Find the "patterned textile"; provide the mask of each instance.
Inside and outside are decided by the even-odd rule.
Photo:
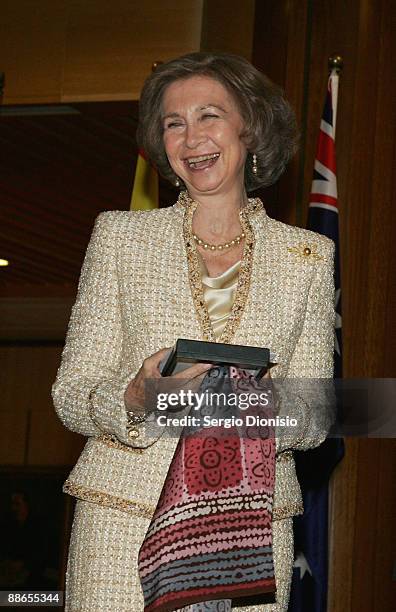
[[[214,427],[192,429],[185,428],[179,441],[154,515],[139,554],[139,570],[145,601],[145,612],[172,611],[194,603],[204,602],[215,605],[214,600],[223,600],[275,591],[275,582],[272,549],[272,509],[275,475],[275,442],[271,429],[251,432],[243,427]],[[201,385],[201,392],[230,393],[246,390],[241,372],[233,380],[229,375],[229,368],[212,368]],[[219,418],[212,405],[203,405],[201,415],[208,414],[213,418]],[[260,408],[261,417],[271,409],[271,405]],[[228,604],[224,601],[224,611]]]
[[[192,604],[191,606],[188,606],[176,612],[231,612],[232,606],[232,600],[213,600],[208,602]]]
[[[132,514],[89,502],[77,500],[70,543],[65,595],[65,612],[143,612],[144,602],[138,571],[138,552],[149,525],[150,521]],[[293,542],[292,519],[289,518],[273,522],[273,541],[274,563],[277,584],[276,603],[272,604],[262,603],[234,608],[232,612],[287,612],[290,583],[293,561]],[[197,612],[192,608],[201,604],[193,604],[183,609],[183,612]]]

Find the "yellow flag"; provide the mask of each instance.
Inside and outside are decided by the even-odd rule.
[[[143,151],[139,149],[130,206],[130,210],[151,210],[159,207],[159,189],[158,174],[154,167],[147,160]]]

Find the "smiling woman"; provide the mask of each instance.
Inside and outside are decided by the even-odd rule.
[[[164,133],[163,140],[167,157],[172,170],[185,185],[192,197],[196,199],[197,195],[206,193],[231,196],[235,201],[240,201],[244,190],[244,168],[247,155],[247,148],[242,136],[244,125],[238,108],[232,96],[222,84],[210,77],[197,76],[172,83],[165,91],[162,104]]]
[[[277,398],[278,415],[299,422],[283,436],[261,437],[254,452],[247,442],[225,427],[216,436],[177,442],[157,428],[143,406],[147,379],[161,379],[159,367],[169,347],[181,338],[269,348],[279,359],[266,378],[332,378],[333,332],[333,243],[322,236],[269,219],[260,200],[248,197],[247,192],[276,181],[296,148],[297,133],[294,115],[281,91],[244,59],[233,55],[196,53],[163,64],[149,77],[142,91],[138,135],[140,144],[164,176],[183,187],[177,202],[170,208],[145,212],[111,211],[98,216],[86,255],[60,366],[52,392],[57,413],[66,426],[90,438],[63,490],[78,498],[72,533],[67,574],[66,611],[171,612],[226,611],[237,605],[240,612],[283,612],[287,611],[293,559],[292,517],[302,512],[301,493],[296,477],[292,450],[316,447],[326,436],[327,419],[317,426],[323,397],[301,391],[290,403],[280,392]],[[196,364],[169,378],[179,388],[181,378],[196,386],[211,364]],[[214,370],[210,370],[201,384],[209,386]]]
[[[198,91],[198,82],[208,78],[212,80],[210,88],[205,92],[201,86],[200,92],[203,96],[201,112],[196,99],[194,106],[201,115],[204,122],[215,120],[219,115],[223,116],[229,108],[237,109],[243,121],[243,138],[248,154],[245,167],[245,185],[248,192],[261,187],[273,184],[280,175],[297,148],[297,131],[294,113],[279,88],[242,57],[226,54],[193,53],[159,66],[146,82],[141,94],[139,123],[137,137],[144,149],[163,175],[173,182],[176,177],[166,153],[163,138],[164,120],[167,112],[172,113],[169,123],[178,128],[183,122],[183,117],[178,117],[178,107],[165,111],[164,102],[171,85],[182,87],[182,82],[193,77]],[[257,166],[257,173],[252,172],[252,163],[253,153],[263,162]],[[211,97],[211,93],[220,95],[220,99]],[[223,89],[219,90],[216,86],[222,85]],[[212,104],[217,106],[220,102],[219,108],[214,108]],[[224,107],[226,100],[229,107]]]

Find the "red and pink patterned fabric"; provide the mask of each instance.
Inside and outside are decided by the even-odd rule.
[[[272,510],[275,474],[275,443],[272,429],[261,430],[236,427],[226,428],[215,426],[182,431],[157,507],[139,554],[139,570],[145,601],[145,612],[173,611],[193,603],[225,599],[230,599],[275,591],[275,584],[272,549]],[[216,393],[221,389],[238,389],[237,381],[230,385],[229,368],[217,368]],[[212,386],[213,374],[211,370],[200,389],[208,389]]]

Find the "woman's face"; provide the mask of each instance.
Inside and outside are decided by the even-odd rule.
[[[221,83],[214,79],[204,76],[196,76],[177,81],[167,87],[164,93],[162,108],[164,146],[172,169],[183,181],[192,197],[202,194],[217,194],[229,192],[237,187],[242,189],[244,182],[244,168],[247,150],[241,136],[243,129],[243,121],[233,97]]]

